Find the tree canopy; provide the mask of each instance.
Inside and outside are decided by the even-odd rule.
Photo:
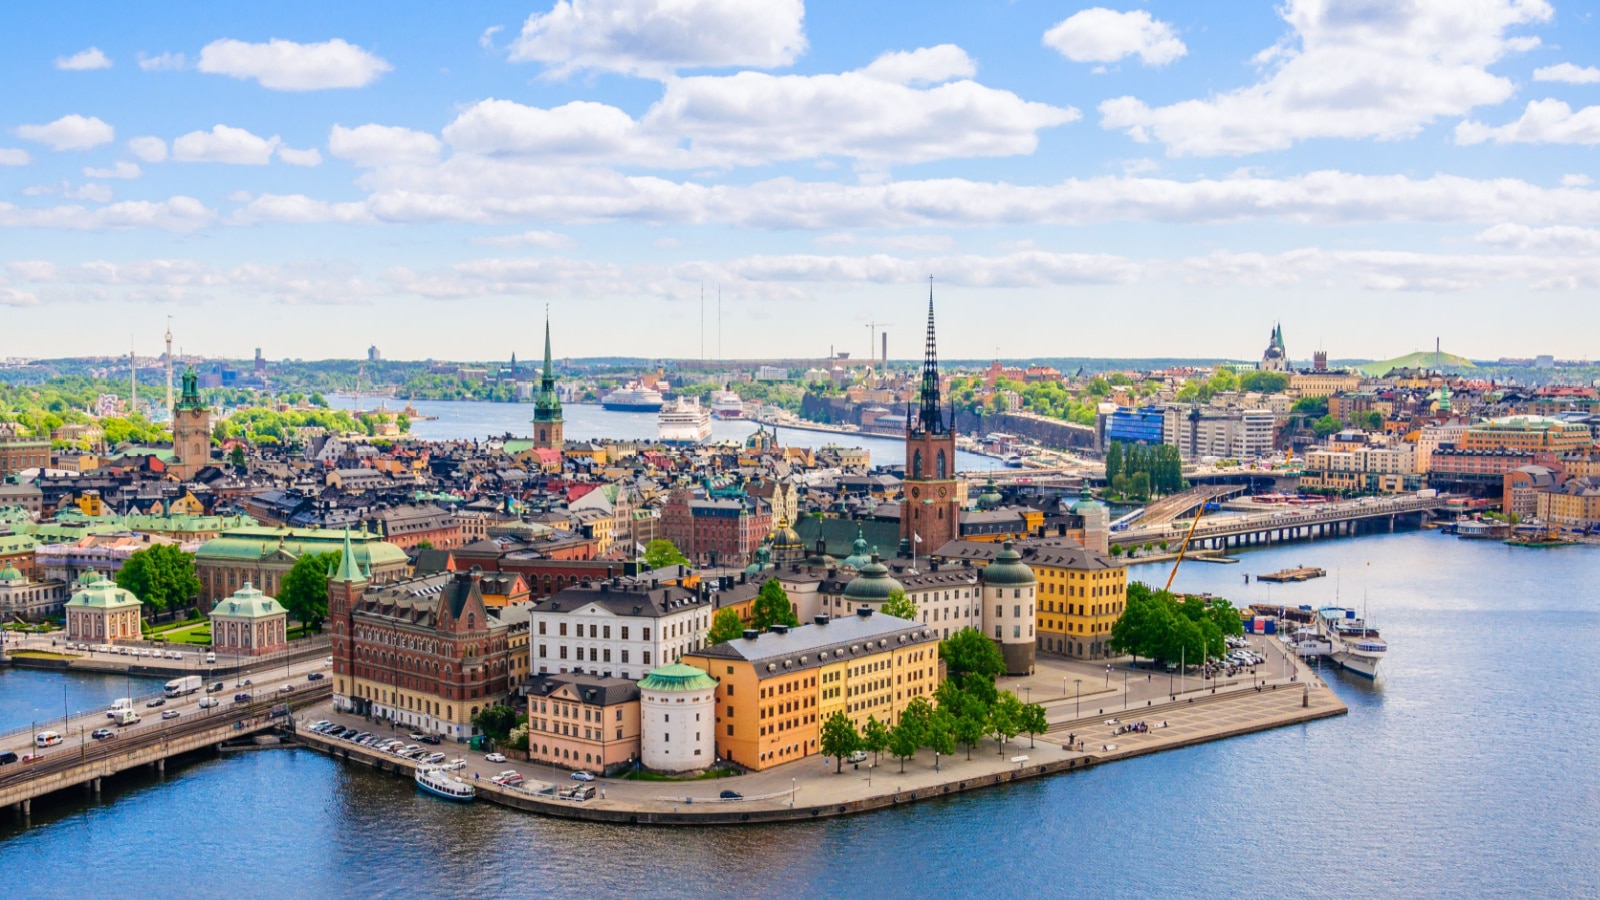
[[[842,773],[843,759],[859,749],[861,738],[849,717],[841,711],[832,714],[823,724],[820,737],[820,751],[823,756],[831,756],[837,758],[836,774]]]
[[[324,553],[309,553],[298,558],[282,581],[277,599],[294,619],[318,632],[328,613],[328,573],[342,558],[342,550]]]
[[[727,642],[741,637],[744,629],[743,623],[735,610],[730,607],[725,607],[714,614],[707,638],[707,644],[714,645]]]
[[[130,555],[116,575],[115,581],[118,587],[131,592],[155,611],[185,606],[201,591],[201,583],[195,573],[194,556],[171,544],[154,544]]]
[[[894,588],[879,610],[882,614],[908,620],[914,621],[917,614],[917,609],[915,605],[908,597],[902,588]]]
[[[1005,671],[1004,660],[997,644],[975,628],[963,628],[940,643],[940,658],[946,662],[948,680],[964,688],[971,682],[987,681],[992,687],[994,679]]]
[[[798,626],[799,622],[786,592],[777,578],[769,578],[762,586],[752,608],[752,627],[764,632],[769,630],[774,625]]]
[[[1224,636],[1242,634],[1242,623],[1237,612],[1227,600],[1213,599],[1209,604],[1199,597],[1189,596],[1180,601],[1169,592],[1154,590],[1141,582],[1129,584],[1124,612],[1113,626],[1108,644],[1113,651],[1171,662],[1182,659],[1197,663],[1226,653]]]
[[[656,539],[649,542],[646,546],[643,559],[645,566],[650,569],[659,569],[675,565],[688,565],[690,561],[682,554],[672,541],[664,539]]]

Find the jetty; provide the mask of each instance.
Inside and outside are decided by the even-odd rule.
[[[1298,567],[1284,569],[1276,572],[1257,575],[1257,580],[1276,583],[1295,582],[1303,582],[1315,578],[1325,577],[1326,573],[1324,569],[1317,567],[1296,566]]]

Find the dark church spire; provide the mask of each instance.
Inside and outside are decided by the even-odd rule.
[[[929,434],[943,434],[946,430],[943,413],[940,407],[940,393],[933,300],[932,279],[930,275],[930,287],[925,355],[920,392],[920,410],[914,430]]]

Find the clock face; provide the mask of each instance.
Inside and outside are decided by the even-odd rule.
[[[920,487],[912,487],[912,497],[916,498],[920,497]]]
[[[939,497],[942,499],[946,497],[948,492],[948,488],[941,486],[938,491]]]

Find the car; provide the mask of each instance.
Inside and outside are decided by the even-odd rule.
[[[236,694],[235,694],[233,699],[235,703],[251,702],[253,696],[247,692],[241,692]]]
[[[207,693],[217,693],[222,692],[225,688],[224,682],[214,682],[206,688]]]
[[[176,651],[168,651],[166,655],[166,659],[181,661],[183,658],[182,654]]]
[[[451,759],[448,763],[442,765],[442,769],[446,771],[456,771],[464,769],[467,764],[466,760],[462,758]]]
[[[307,681],[316,681],[323,680],[326,676],[320,672],[312,672],[307,675]]]
[[[212,697],[207,697],[201,699],[198,705],[200,709],[208,709],[222,705],[220,699]]]
[[[435,752],[430,754],[422,760],[425,764],[436,765],[444,761],[446,758],[445,754],[439,752]]]
[[[19,759],[18,755],[14,751],[8,750],[0,750],[0,766],[17,763]]]
[[[278,693],[289,693],[294,690],[293,685],[289,684],[285,684],[278,689]]]
[[[154,708],[164,706],[166,702],[165,697],[158,697],[151,700],[146,703],[146,708]]]
[[[208,665],[214,665],[216,662],[216,657],[214,652],[208,652],[205,656],[204,662]]]
[[[854,764],[866,761],[869,755],[866,751],[858,750],[852,753],[846,758],[846,762]]]
[[[332,667],[333,663],[333,659],[331,656],[324,659],[322,664],[324,668]]]
[[[91,734],[92,738],[103,741],[115,738],[116,732],[110,729],[104,728],[97,728]]]
[[[422,742],[433,745],[437,745],[441,743],[441,739],[438,735],[428,734],[419,738]]]
[[[742,794],[732,790],[724,790],[719,793],[719,798],[725,800],[742,800],[743,798]]]
[[[424,739],[425,735],[422,733],[417,732],[413,732],[408,735],[409,739],[415,741],[420,741]]]
[[[318,721],[311,723],[309,727],[313,730],[318,730],[331,724],[331,723],[326,720],[318,720]]]
[[[245,686],[253,686],[252,680],[247,678],[248,679],[244,679],[243,684]]]
[[[506,761],[506,757],[502,754],[498,753],[489,753],[484,757],[486,762],[497,763],[503,763]]]
[[[595,780],[595,776],[591,773],[580,770],[572,772],[571,777],[574,780],[584,782],[591,782]]]
[[[162,720],[172,719],[180,717],[182,713],[178,710],[174,709],[164,710],[161,716]]]

